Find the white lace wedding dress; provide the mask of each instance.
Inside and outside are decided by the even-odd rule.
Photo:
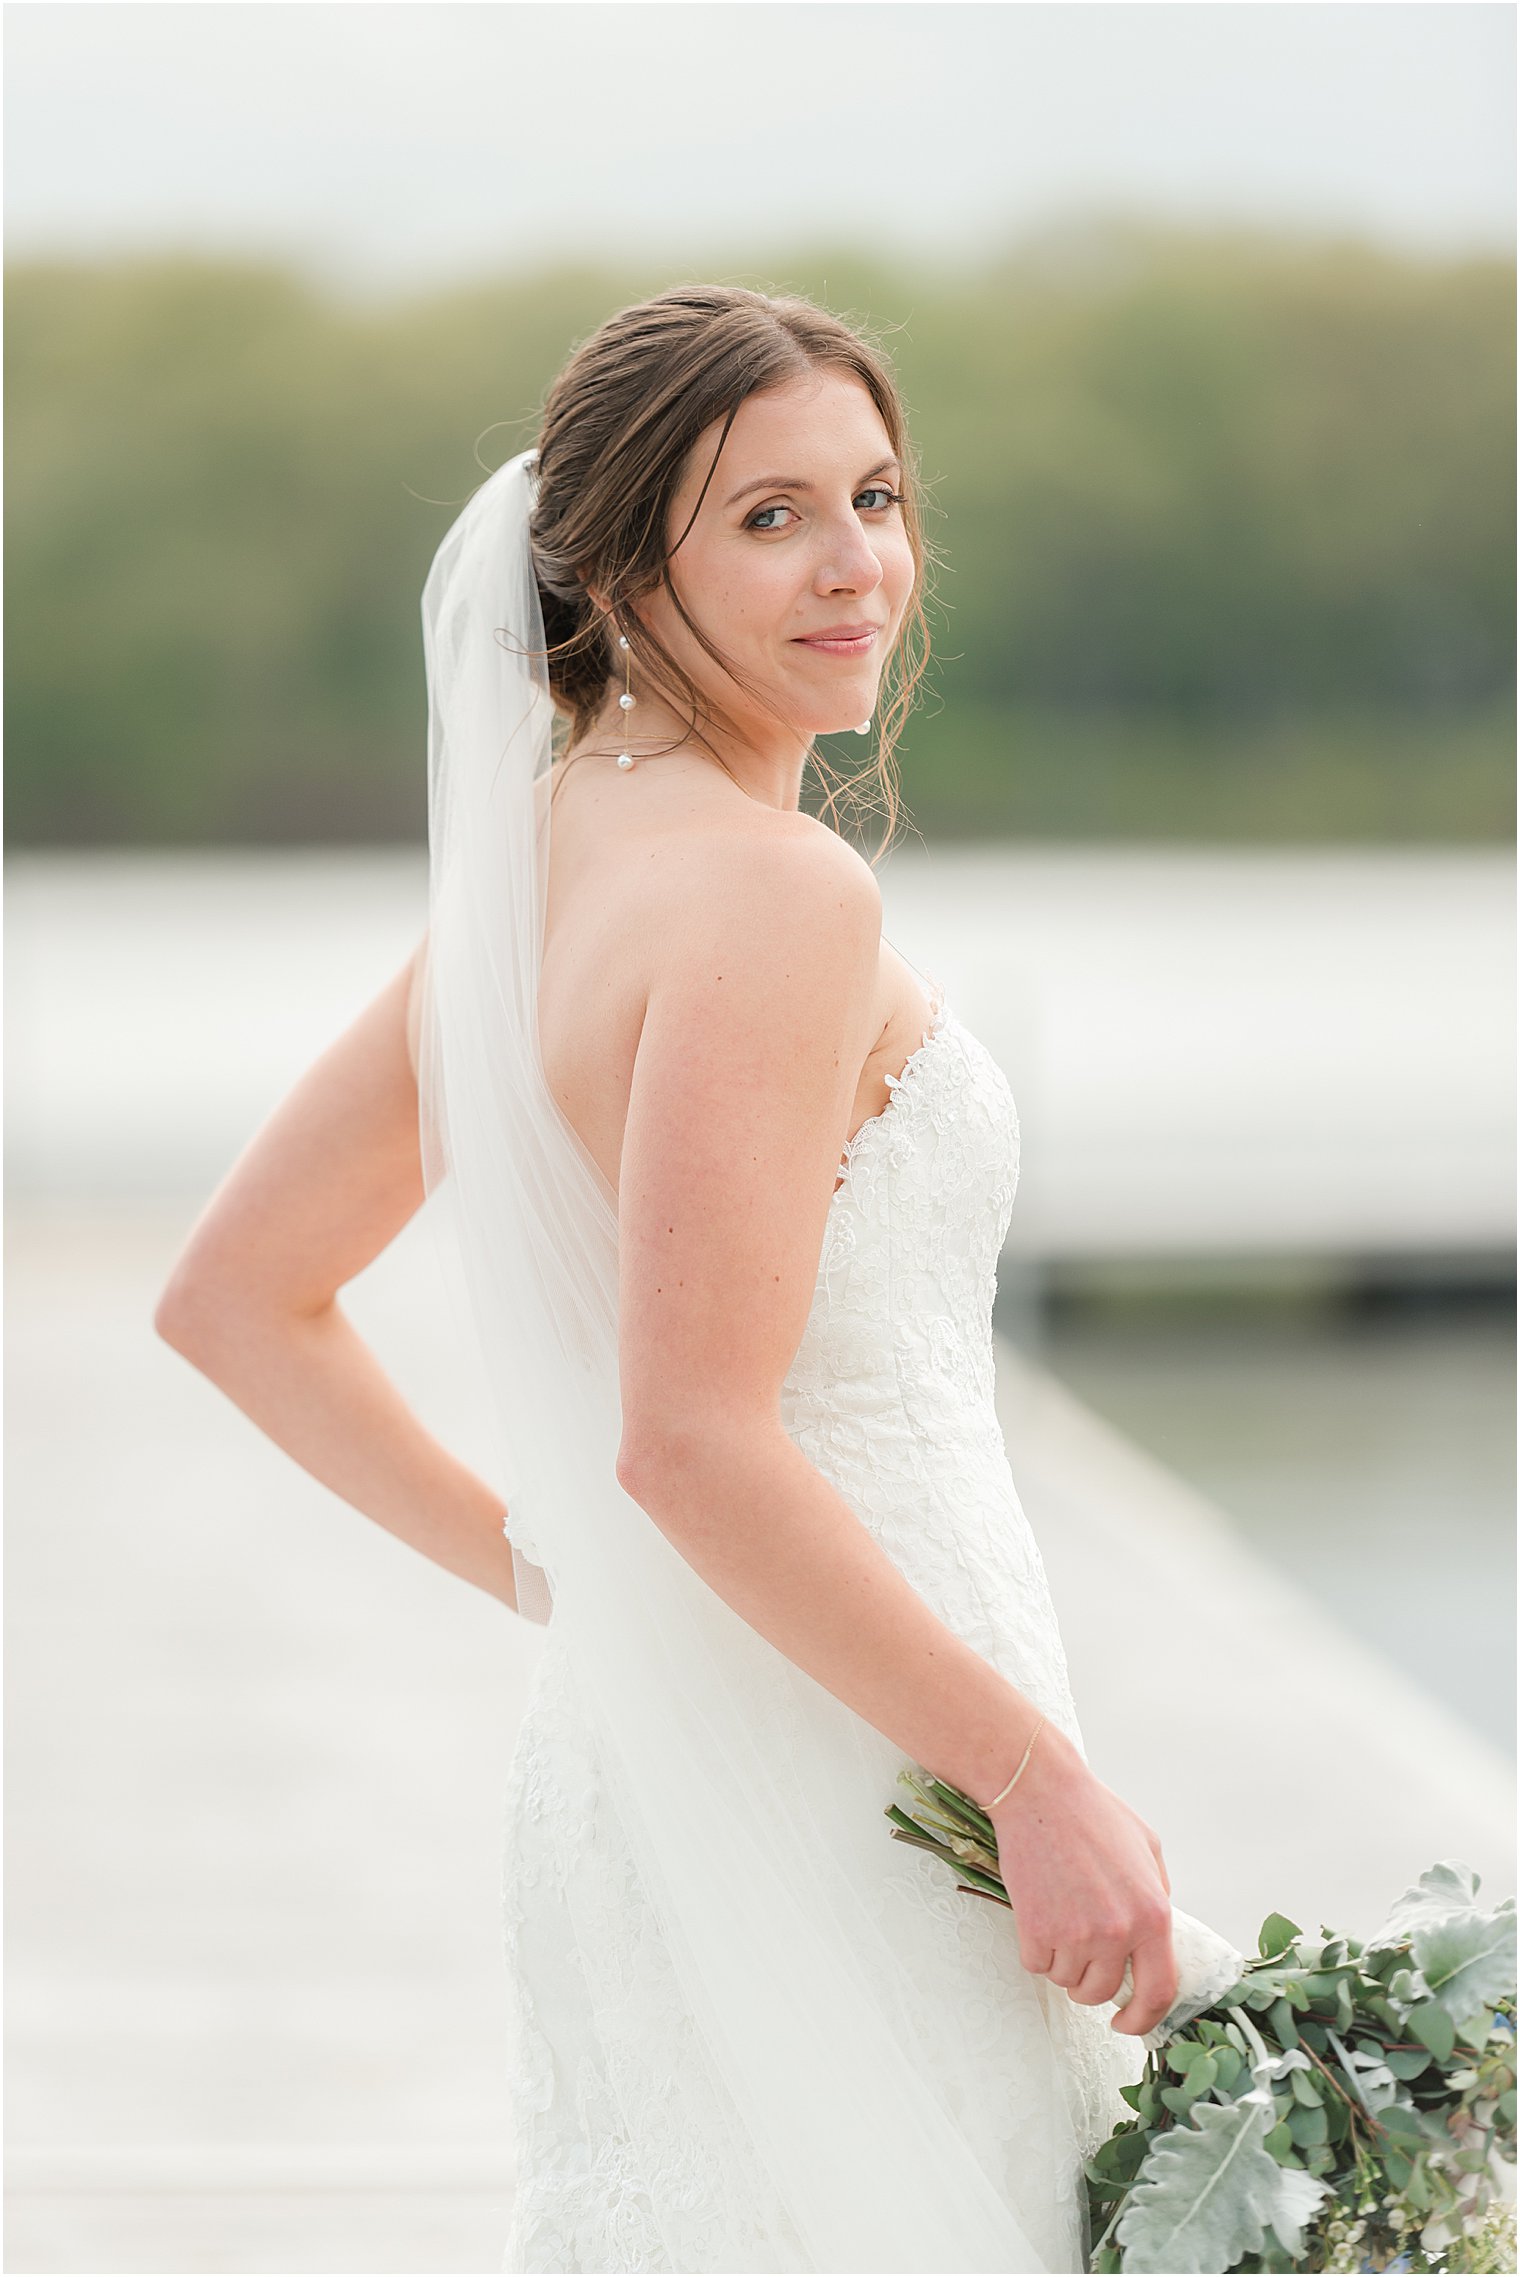
[[[1024,1691],[1079,1748],[1083,1747],[1045,1568],[1013,1483],[995,1410],[991,1304],[1019,1169],[1019,1117],[1005,1076],[940,994],[930,1030],[891,1086],[889,1104],[849,1142],[829,1212],[809,1320],[784,1389],[784,1426],[943,1621]],[[511,2003],[510,2068],[518,2181],[505,2272],[693,2272],[812,2268],[805,2256],[778,2260],[774,2238],[789,2231],[732,2103],[715,2081],[619,1829],[551,1618],[509,1775],[503,1902]],[[945,1862],[893,1840],[882,1818],[880,1909],[902,1958],[901,2003],[954,2012],[957,2052],[946,2092],[979,2156],[1052,2271],[1081,2270],[1080,2163],[1130,2111],[1117,2092],[1143,2070],[1142,2043],[1109,2027],[1113,2006],[1085,2007],[1022,1968],[1009,1911],[960,1892]],[[862,1799],[863,1810],[911,1800],[902,1789]]]

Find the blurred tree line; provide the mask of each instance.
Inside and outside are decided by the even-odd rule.
[[[804,290],[874,331],[895,359],[924,465],[933,539],[947,561],[932,611],[937,661],[899,754],[909,816],[928,839],[1001,833],[1068,839],[1464,841],[1506,839],[1514,831],[1514,269],[1507,259],[1417,260],[1345,243],[1113,224],[1033,238],[973,272],[879,265],[849,251],[728,275],[768,290]],[[434,546],[482,474],[534,439],[536,404],[571,347],[615,308],[684,274],[577,265],[388,304],[355,306],[277,266],[176,256],[8,269],[8,809],[11,844],[420,841],[425,835],[425,696],[418,599]],[[864,747],[845,737],[830,758],[856,768]]]

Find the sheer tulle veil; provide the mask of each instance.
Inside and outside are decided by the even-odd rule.
[[[483,1357],[522,1612],[546,1623],[571,1662],[602,1770],[596,1809],[615,1811],[671,1956],[722,2106],[752,2145],[767,2184],[762,2255],[732,2267],[826,2271],[1036,2271],[1047,2265],[972,2143],[956,2090],[957,2019],[903,1996],[903,1961],[871,1904],[885,1865],[935,1863],[892,1847],[883,1811],[900,1793],[901,1752],[763,1639],[706,1585],[619,1484],[618,1247],[616,1196],[556,1104],[542,1070],[537,1013],[550,831],[551,704],[530,538],[536,454],[524,450],[479,486],[437,549],[421,605],[429,698],[430,927],[419,1059],[424,1166],[466,1320]]]

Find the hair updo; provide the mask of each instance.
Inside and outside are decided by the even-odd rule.
[[[924,605],[927,571],[937,563],[924,538],[918,468],[900,395],[884,353],[849,324],[800,295],[773,297],[741,287],[687,283],[619,311],[576,348],[548,391],[539,420],[537,500],[529,528],[544,620],[550,690],[572,745],[591,730],[623,668],[615,631],[627,634],[632,662],[673,707],[687,710],[689,736],[716,758],[703,726],[734,726],[626,605],[662,584],[695,640],[742,685],[749,685],[684,609],[670,582],[664,533],[696,439],[717,419],[725,422],[697,507],[743,399],[830,366],[853,375],[869,390],[903,469],[903,518],[916,568],[913,589],[884,682],[885,709],[872,762],[848,778],[838,778],[813,747],[808,756],[828,790],[825,813],[845,794],[864,812],[881,802],[890,836],[897,814],[894,748],[928,661],[929,637]],[[618,621],[615,629],[590,597],[588,583],[601,589]]]

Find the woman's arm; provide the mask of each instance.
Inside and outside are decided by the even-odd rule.
[[[413,1012],[425,945],[306,1073],[237,1160],[192,1231],[155,1308],[154,1327],[299,1464],[366,1516],[446,1569],[517,1609],[511,1550],[503,1529],[503,1497],[450,1454],[420,1423],[338,1305],[338,1292],[392,1241],[423,1202]]]
[[[704,1579],[757,1631],[921,1764],[985,1804],[1004,1786],[1038,1721],[1032,1702],[934,1614],[841,1496],[783,1430],[778,1396],[807,1322],[833,1184],[872,1027],[881,917],[880,889],[866,864],[830,832],[799,817],[799,828],[713,848],[683,906],[662,911],[661,952],[640,1037],[620,1165],[620,1340],[623,1422],[618,1478]],[[1077,1748],[1047,1723],[1019,1782],[994,1814],[1024,1962],[1091,2003],[1114,1998],[1131,1952],[1136,1992],[1123,2011],[1125,2031],[1147,2031],[1171,2006],[1176,1986],[1164,1865],[1152,1830],[1091,1774]]]

